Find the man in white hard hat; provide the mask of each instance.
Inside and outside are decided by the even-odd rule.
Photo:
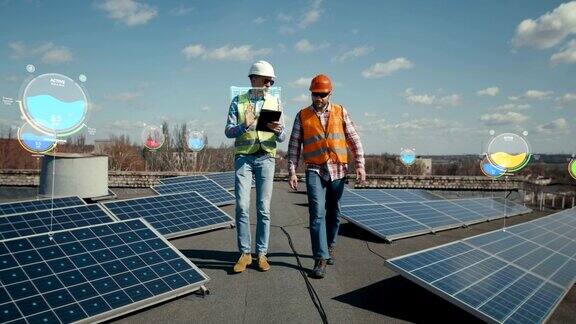
[[[269,270],[270,266],[266,257],[269,239],[270,219],[270,207],[275,167],[276,143],[284,141],[285,137],[285,129],[282,117],[279,122],[266,123],[269,131],[257,131],[256,127],[258,116],[262,109],[273,110],[281,110],[279,99],[269,94],[268,90],[274,83],[275,76],[273,66],[265,61],[257,61],[251,67],[248,75],[252,87],[247,93],[239,95],[233,98],[229,110],[225,133],[228,138],[235,138],[235,185],[236,207],[236,224],[238,248],[241,254],[233,269],[237,273],[242,272],[252,263],[250,225],[249,217],[250,195],[253,175],[256,183],[256,207],[257,213],[256,238],[257,268],[261,271]]]

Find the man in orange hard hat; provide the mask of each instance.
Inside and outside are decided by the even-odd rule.
[[[340,105],[330,102],[332,87],[331,80],[325,75],[320,74],[313,78],[310,86],[312,105],[301,109],[295,118],[288,149],[289,185],[292,189],[297,190],[298,179],[295,172],[301,151],[306,165],[306,182],[310,219],[310,232],[313,255],[315,262],[311,276],[322,279],[326,273],[326,264],[334,264],[334,252],[339,227],[340,201],[345,184],[348,160],[348,148],[354,157],[357,181],[365,182],[364,155],[359,136],[347,111]]]

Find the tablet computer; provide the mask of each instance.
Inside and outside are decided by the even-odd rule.
[[[266,125],[270,122],[278,122],[280,119],[281,115],[281,111],[271,110],[262,109],[260,112],[257,123],[256,130],[260,131],[273,132]]]

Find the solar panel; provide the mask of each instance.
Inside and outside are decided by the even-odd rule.
[[[388,241],[404,237],[428,233],[432,230],[427,226],[417,221],[399,213],[383,205],[362,205],[358,206],[347,206],[341,207],[341,211],[342,217],[359,226]]]
[[[201,180],[154,186],[152,189],[161,195],[175,193],[196,191],[214,204],[218,206],[235,203],[235,196],[220,186],[212,180],[208,179]]]
[[[80,321],[93,322],[102,321],[194,291],[209,280],[207,276],[143,220],[131,220],[56,232],[51,239],[47,234],[43,234],[8,240],[0,242],[0,312],[4,323],[36,322],[65,323]]]
[[[63,197],[53,198],[39,199],[23,201],[4,203],[0,204],[0,216],[27,212],[34,211],[73,206],[86,205],[86,203],[80,198],[76,196],[71,196],[69,197]]]
[[[474,199],[442,200],[433,200],[418,202],[394,203],[383,205],[374,204],[368,205],[351,205],[341,207],[342,217],[355,224],[389,241],[400,238],[414,236],[468,225],[492,219],[504,217],[504,205],[486,198],[478,198]],[[506,216],[512,216],[532,211],[528,208],[507,201],[509,207]],[[502,207],[489,208],[493,205]]]
[[[205,177],[214,181],[227,190],[234,190],[235,186],[235,172],[233,171],[228,171],[230,172],[225,172],[206,174]]]
[[[576,212],[575,208],[533,221],[494,231],[437,247],[388,260],[387,265],[400,274],[486,321],[502,323],[542,323],[551,315],[555,308],[576,281]]]
[[[347,206],[360,205],[375,204],[374,202],[367,199],[357,194],[355,190],[345,189],[344,190],[342,196],[340,200],[341,207]]]
[[[208,230],[229,226],[235,222],[232,218],[196,192],[188,192],[186,193],[181,193],[116,201],[105,202],[103,205],[107,210],[119,220],[124,220],[138,218],[143,218],[149,222],[155,229],[167,238],[172,238]]]
[[[36,211],[26,213],[4,216],[0,216],[0,239],[5,239],[49,232],[54,231],[110,222],[115,221],[99,206],[95,204],[62,208],[52,210]]]
[[[414,202],[444,199],[440,197],[423,190],[415,189],[345,189],[341,201],[341,206],[347,206],[369,204],[387,204],[403,202]]]
[[[161,184],[170,184],[183,182],[196,181],[200,180],[204,180],[207,178],[203,175],[189,175],[185,176],[181,176],[165,178],[159,180]]]
[[[459,220],[432,208],[422,203],[399,203],[395,204],[391,204],[386,206],[427,226],[433,230],[439,230],[463,226]]]

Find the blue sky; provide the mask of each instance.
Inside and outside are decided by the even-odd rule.
[[[576,7],[576,1],[357,1],[320,1],[300,0],[288,2],[245,1],[241,2],[175,1],[20,1],[0,0],[0,96],[16,98],[25,79],[31,75],[24,69],[27,64],[36,65],[36,74],[55,72],[77,79],[80,74],[87,75],[86,87],[92,101],[92,111],[87,124],[97,132],[88,139],[107,138],[109,134],[127,134],[137,141],[144,124],[188,123],[195,129],[206,131],[211,145],[232,142],[224,137],[223,131],[230,98],[229,87],[248,85],[247,72],[252,61],[265,58],[275,66],[290,131],[296,111],[309,104],[308,82],[317,72],[332,76],[335,85],[333,100],[347,107],[359,130],[368,153],[398,153],[403,147],[415,148],[418,154],[480,153],[490,138],[489,132],[528,132],[527,138],[535,152],[576,153]],[[0,124],[18,127],[21,122],[14,106],[0,105]]]

